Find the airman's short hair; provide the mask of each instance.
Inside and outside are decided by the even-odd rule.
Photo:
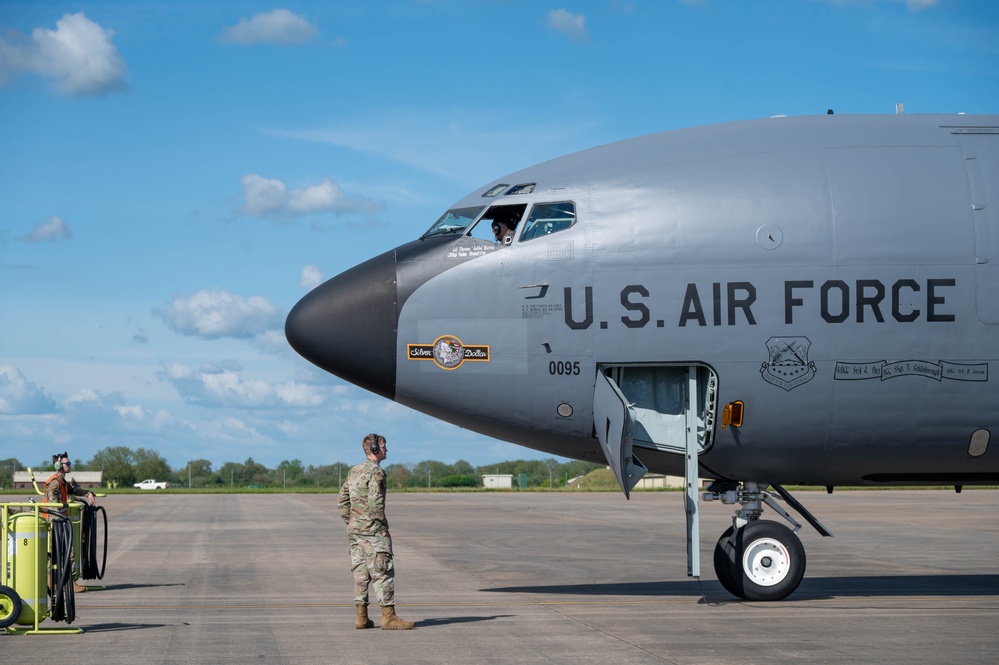
[[[380,448],[385,440],[385,437],[374,433],[370,433],[363,438],[362,446],[366,454],[376,452],[371,448],[377,443],[378,447]]]

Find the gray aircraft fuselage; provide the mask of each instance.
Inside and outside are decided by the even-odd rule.
[[[941,483],[960,485],[999,481],[999,453],[988,442],[999,427],[999,115],[825,116],[763,119],[678,130],[613,143],[548,161],[492,181],[458,202],[423,236],[334,277],[304,297],[288,316],[286,334],[294,349],[320,367],[387,398],[468,429],[555,455],[604,462],[597,432],[602,423],[595,386],[607,376],[638,424],[626,434],[636,456],[652,471],[682,475],[683,431],[697,428],[701,477],[787,484],[839,485]],[[507,216],[517,225],[509,245],[481,237],[483,224]],[[723,410],[738,402],[744,406],[742,426],[722,426]],[[696,392],[696,418],[683,408]]]

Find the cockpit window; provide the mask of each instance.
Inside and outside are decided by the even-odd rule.
[[[484,240],[509,244],[527,208],[527,204],[518,204],[516,205],[495,205],[490,207],[482,216],[473,228],[469,230],[468,235]]]
[[[558,203],[540,203],[535,205],[525,224],[519,240],[524,241],[562,231],[574,225],[576,220],[574,202],[560,202]]]
[[[432,226],[421,238],[424,238],[441,235],[458,234],[462,232],[472,223],[479,213],[483,210],[484,206],[449,210],[436,221]]]
[[[499,194],[509,186],[508,184],[499,184],[489,189],[489,190],[482,194],[483,197],[494,197]]]
[[[534,191],[536,184],[534,183],[528,183],[526,184],[519,184],[512,187],[506,192],[505,196],[530,194]]]

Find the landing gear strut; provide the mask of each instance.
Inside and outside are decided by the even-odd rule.
[[[715,548],[713,561],[716,574],[723,587],[737,597],[753,601],[770,601],[784,599],[797,588],[805,572],[806,558],[803,546],[795,534],[802,526],[776,502],[774,495],[766,490],[767,484],[746,482],[741,485],[728,481],[721,481],[711,485],[702,497],[705,501],[720,500],[724,503],[741,505],[733,519],[733,525],[722,534]],[[774,485],[775,490],[824,536],[831,535],[822,525],[779,485]],[[764,502],[794,526],[794,531],[776,522],[760,520]]]

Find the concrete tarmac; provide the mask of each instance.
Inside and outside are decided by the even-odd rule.
[[[630,501],[612,493],[391,493],[386,504],[395,547],[398,614],[418,623],[412,632],[353,629],[352,586],[344,527],[336,514],[335,495],[218,495],[150,494],[110,496],[102,500],[109,518],[109,553],[102,590],[76,595],[76,635],[10,635],[0,631],[0,660],[99,663],[103,665],[174,663],[351,663],[680,663],[991,663],[999,659],[999,490],[885,491],[800,492],[796,495],[835,535],[824,539],[806,524],[799,534],[807,552],[806,578],[792,597],[777,603],[742,602],[727,594],[715,578],[711,562],[716,539],[731,522],[732,507],[701,502],[702,579],[687,578],[683,497],[680,493],[636,492]],[[67,624],[45,621],[41,628],[63,628]],[[781,520],[769,510],[764,518]]]

